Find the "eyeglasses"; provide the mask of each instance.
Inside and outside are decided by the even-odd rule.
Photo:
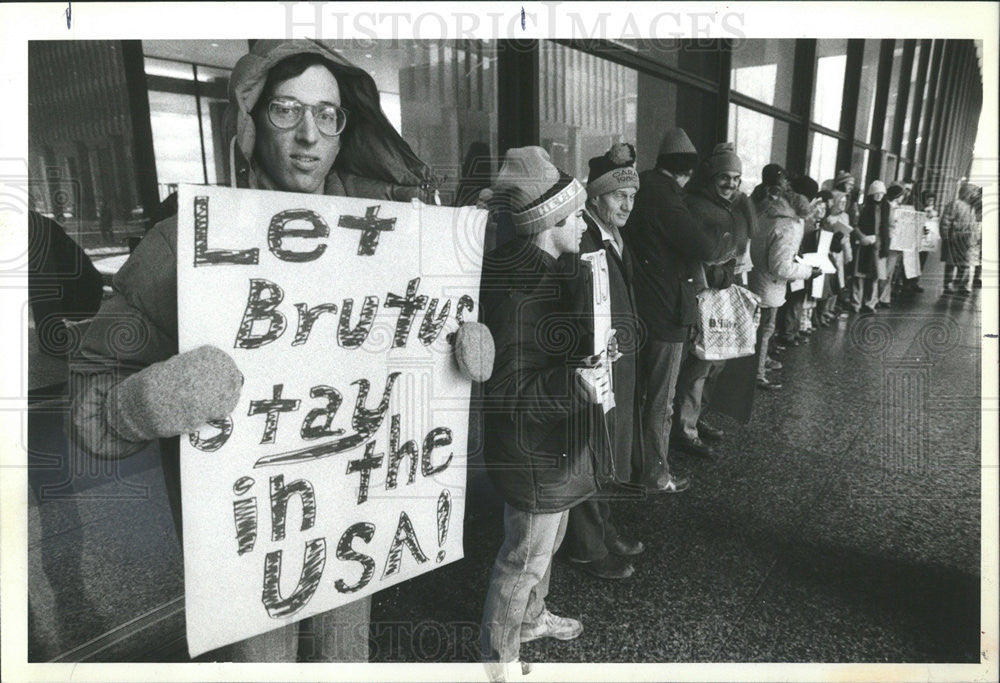
[[[329,137],[337,136],[344,131],[349,111],[337,105],[325,104],[307,105],[293,98],[278,97],[268,101],[267,111],[270,122],[276,127],[283,130],[290,129],[298,125],[302,121],[305,110],[311,111],[315,124],[322,135]]]

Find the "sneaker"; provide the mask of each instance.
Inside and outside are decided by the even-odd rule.
[[[641,541],[624,536],[618,535],[610,542],[606,541],[606,546],[610,553],[621,556],[635,556],[640,554],[645,551],[645,546]]]
[[[697,423],[697,428],[700,436],[712,440],[721,440],[725,435],[724,430],[715,427],[703,421],[699,420]]]
[[[514,680],[519,680],[527,676],[531,670],[531,665],[525,662],[515,660],[511,662],[483,662],[487,672],[488,680],[494,682],[499,683]]]
[[[545,609],[536,623],[531,625],[522,625],[520,631],[520,642],[524,643],[545,637],[550,637],[560,640],[570,640],[579,636],[583,631],[582,623],[575,619],[557,616]]]
[[[690,488],[690,480],[685,477],[676,477],[672,475],[661,475],[655,482],[647,487],[647,491],[651,493],[673,493],[682,492]]]
[[[705,458],[711,458],[715,457],[715,452],[711,447],[699,438],[690,439],[686,437],[680,437],[675,439],[671,439],[671,449],[676,450],[680,452]]]
[[[758,378],[756,381],[756,386],[761,389],[770,391],[771,390],[777,390],[782,388],[782,384],[771,381],[766,378]]]
[[[765,370],[779,370],[783,368],[783,364],[779,361],[770,357],[765,360]]]
[[[571,563],[587,573],[602,579],[619,580],[631,577],[634,572],[634,567],[629,561],[617,554],[610,553],[600,560],[585,561],[569,557],[567,558]],[[524,629],[522,629],[522,642],[526,642]]]

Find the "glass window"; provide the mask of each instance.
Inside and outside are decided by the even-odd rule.
[[[444,181],[439,189],[442,205],[474,204],[479,191],[489,185],[497,170],[496,45],[488,41],[402,41],[340,40],[327,42],[348,60],[368,71],[375,81],[384,113],[421,160],[427,163]]]
[[[901,76],[901,67],[903,48],[902,40],[896,42],[893,57],[893,65],[886,112],[885,124],[883,142],[883,147],[888,149],[892,143],[892,135],[896,117],[896,111],[898,99],[898,93]],[[894,149],[893,152],[899,151]]]
[[[860,141],[868,142],[874,113],[875,93],[877,83],[878,67],[880,48],[880,40],[867,39],[864,43],[864,52],[861,73],[855,133],[855,138]]]
[[[540,139],[556,165],[583,181],[589,173],[589,158],[603,154],[614,142],[625,141],[635,143],[638,170],[646,170],[654,166],[660,142],[666,128],[683,127],[697,149],[703,154],[715,140],[715,96],[701,90],[667,81],[559,44],[543,42],[540,58]]]
[[[719,78],[721,55],[718,41],[713,39],[694,40],[690,39],[624,39],[616,42],[633,51],[641,52],[644,57],[652,59],[662,64],[717,82]]]
[[[91,256],[128,253],[128,237],[144,234],[144,213],[153,207],[144,207],[133,150],[133,123],[120,41],[30,41],[28,51],[28,150],[31,187],[30,206],[37,213],[56,220],[70,237]]]
[[[912,158],[916,149],[910,145],[911,132],[917,123],[914,119],[915,109],[918,95],[922,92],[917,83],[918,70],[922,46],[919,41],[915,47],[911,73],[910,76],[910,89],[909,93],[903,132],[902,151],[901,156],[908,158]]]
[[[852,154],[851,167],[850,171],[853,176],[858,179],[861,184],[867,187],[867,173],[870,151],[866,148],[855,145],[852,150]]]
[[[846,67],[847,40],[843,39],[817,40],[817,60],[812,115],[812,120],[825,127],[835,130],[840,130],[841,107]]]
[[[820,183],[835,176],[838,139],[833,137],[814,132],[811,136],[810,147],[809,176]]]
[[[150,119],[157,170],[158,191],[161,202],[175,191],[178,183],[223,184],[228,183],[228,144],[223,138],[222,130],[230,69],[162,58],[146,56],[143,60],[149,89]],[[163,55],[183,57],[185,49],[203,58],[198,46],[209,41],[143,41],[144,49]],[[237,57],[230,56],[234,66]]]
[[[795,46],[795,40],[745,40],[732,52],[731,89],[770,105],[786,110],[790,108],[792,87]]]
[[[922,102],[924,103],[922,108],[921,121],[917,123],[922,126],[923,122],[930,119],[931,113],[928,109],[927,104],[931,93],[932,79],[932,68],[934,61],[942,47],[942,41],[938,40],[934,40],[931,46],[928,70],[923,89],[922,90]],[[924,140],[921,130],[916,139],[917,144],[913,154],[919,156],[923,151]]]
[[[151,91],[148,93],[153,141],[161,200],[165,199],[171,192],[176,191],[177,183],[208,183],[204,171],[197,110],[198,104],[195,96],[175,93]]]
[[[761,173],[764,166],[772,162],[787,166],[787,151],[789,132],[788,124],[772,117],[731,103],[729,110],[729,125],[727,139],[734,143],[743,165],[743,188],[748,191],[761,182]]]

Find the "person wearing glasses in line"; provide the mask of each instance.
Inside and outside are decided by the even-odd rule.
[[[236,64],[230,80],[226,127],[229,137],[233,187],[405,201],[416,198],[431,202],[435,193],[431,170],[415,156],[381,111],[374,79],[321,43],[306,41],[260,41]],[[71,367],[73,435],[77,444],[97,458],[123,458],[138,452],[155,439],[160,439],[164,475],[178,536],[181,530],[178,438],[208,421],[228,416],[239,399],[243,378],[228,353],[209,345],[178,355],[177,348],[176,254],[177,216],[161,221],[150,230],[114,279],[114,292],[91,323],[82,344],[81,355]],[[208,659],[245,662],[295,662],[301,644],[306,661],[368,661],[369,597],[325,613],[245,640],[205,655]],[[125,318],[148,334],[148,341],[133,351],[114,347],[111,329]]]

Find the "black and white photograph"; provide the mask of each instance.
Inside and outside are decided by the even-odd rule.
[[[0,440],[2,680],[397,680],[988,681],[998,671],[998,106],[1000,5],[990,2],[13,3],[0,6],[4,115],[0,167],[0,302],[4,318]]]

